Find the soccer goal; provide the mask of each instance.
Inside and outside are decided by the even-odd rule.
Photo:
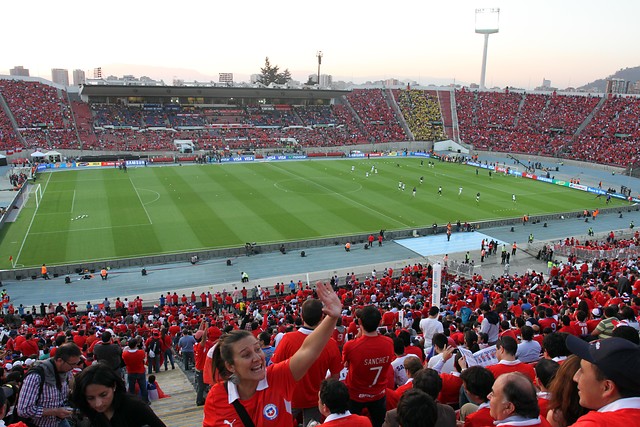
[[[36,207],[39,207],[40,202],[41,202],[43,195],[41,184],[37,184],[32,190],[32,191],[34,194],[35,195]]]

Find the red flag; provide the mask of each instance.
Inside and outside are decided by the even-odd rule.
[[[10,255],[9,259],[10,263],[13,259],[12,255]]]

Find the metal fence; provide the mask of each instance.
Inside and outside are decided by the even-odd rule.
[[[616,248],[608,250],[600,249],[591,249],[581,246],[570,246],[557,244],[553,246],[555,255],[566,256],[575,256],[581,260],[590,261],[596,259],[615,259],[613,258],[623,259],[634,258],[640,256],[640,248],[636,247]]]

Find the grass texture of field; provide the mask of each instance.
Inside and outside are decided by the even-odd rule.
[[[494,173],[490,178],[488,171],[462,165],[436,162],[434,168],[416,158],[394,159],[372,159],[153,167],[129,168],[128,173],[114,169],[77,170],[42,174],[38,180],[43,190],[43,198],[37,209],[33,194],[15,222],[1,229],[0,268],[69,263],[240,246],[247,242],[262,244],[400,229],[415,228],[459,221],[473,221],[603,207],[605,200],[580,191]],[[399,189],[399,182],[404,182],[405,190]]]

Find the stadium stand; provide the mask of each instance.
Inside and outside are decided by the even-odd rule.
[[[196,149],[217,150],[297,149],[302,147],[328,147],[409,140],[400,121],[407,125],[416,140],[436,141],[459,136],[462,142],[473,145],[475,149],[551,156],[626,167],[636,162],[639,155],[640,129],[637,118],[640,113],[640,100],[636,97],[614,96],[603,98],[594,96],[505,91],[478,91],[464,88],[456,91],[400,89],[355,89],[325,105],[254,104],[250,105],[209,105],[205,106],[151,103],[133,104],[94,102],[69,101],[64,91],[40,82],[4,79],[0,83],[0,100],[7,108],[0,108],[0,149],[11,150],[22,148],[80,148],[113,151],[176,151],[174,139],[192,139]]]

